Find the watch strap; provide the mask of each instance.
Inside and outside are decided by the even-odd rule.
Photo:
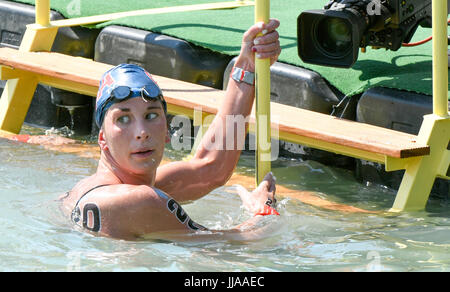
[[[246,71],[241,68],[237,67],[233,67],[231,74],[231,78],[240,83],[242,82],[252,85],[256,84],[255,83],[255,74],[252,72]]]

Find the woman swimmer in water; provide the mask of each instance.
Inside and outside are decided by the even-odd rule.
[[[103,75],[98,92],[96,104],[96,121],[100,129],[98,139],[101,151],[101,155],[96,173],[80,181],[62,199],[63,208],[73,222],[98,235],[131,240],[146,237],[167,238],[175,234],[200,234],[204,231],[210,235],[218,234],[194,222],[181,207],[180,203],[198,199],[227,182],[237,164],[241,151],[238,146],[233,150],[210,149],[205,143],[214,139],[226,139],[228,134],[234,136],[234,141],[242,141],[245,137],[239,137],[239,131],[234,131],[230,134],[222,126],[225,122],[227,116],[249,116],[254,101],[255,89],[251,74],[255,71],[254,58],[270,58],[272,64],[276,61],[281,51],[277,29],[280,21],[273,19],[267,24],[256,24],[244,33],[240,55],[236,58],[234,73],[228,84],[225,97],[213,122],[204,136],[193,158],[189,161],[174,162],[160,166],[165,145],[169,141],[166,114],[166,104],[161,91],[148,72],[135,65],[123,64],[113,68]],[[220,237],[235,240],[250,240],[255,234],[252,229],[263,215],[279,215],[275,209],[275,180],[270,172],[264,180],[252,193],[240,191],[244,207],[255,214],[253,218],[234,228],[220,231]]]

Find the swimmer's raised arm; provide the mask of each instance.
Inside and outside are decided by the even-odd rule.
[[[158,167],[155,186],[169,193],[179,201],[186,201],[198,199],[218,187],[226,183],[235,169],[245,142],[245,133],[248,128],[248,119],[254,102],[255,90],[254,85],[243,82],[239,82],[230,78],[224,99],[215,118],[203,138],[193,158],[187,162],[176,162]],[[279,26],[279,21],[272,18],[268,24],[261,23],[252,26],[243,36],[241,51],[235,63],[235,67],[250,72],[255,72],[255,55],[260,58],[271,58],[271,65],[276,61],[281,51],[278,34],[276,30]],[[227,125],[227,117],[239,121],[245,121],[245,125]],[[239,129],[245,126],[245,131],[231,130],[225,126],[229,126]],[[223,145],[229,145],[229,141],[234,141],[234,147],[231,149]],[[220,144],[224,147],[215,147]],[[263,33],[262,37],[257,35]],[[213,141],[214,146],[210,147]]]

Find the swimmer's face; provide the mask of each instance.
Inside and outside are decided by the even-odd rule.
[[[104,121],[102,128],[99,134],[99,142],[103,151],[109,151],[114,160],[122,169],[135,174],[147,174],[157,168],[162,159],[164,150],[165,143],[168,141],[166,117],[161,102],[157,101],[147,101],[137,97],[112,105],[107,112]]]

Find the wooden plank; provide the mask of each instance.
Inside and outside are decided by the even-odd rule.
[[[9,48],[0,48],[0,64],[6,66],[28,72],[32,72],[44,76],[45,84],[54,83],[49,85],[55,86],[58,79],[70,82],[76,85],[81,84],[87,86],[98,88],[102,74],[114,66],[97,62],[85,58],[68,56],[63,54],[47,52],[23,52]],[[217,112],[218,103],[224,96],[224,92],[216,89],[191,83],[176,80],[155,75],[153,75],[156,81],[163,91],[167,102],[176,105],[193,109],[195,107],[202,107],[203,111],[213,114]],[[56,79],[52,82],[50,78]],[[197,99],[202,101],[201,105]],[[195,99],[191,98],[195,95]],[[94,96],[97,94],[90,94]]]
[[[55,78],[98,87],[100,78],[105,71],[112,67],[111,65],[95,62],[92,60],[80,57],[73,57],[61,54],[45,52],[23,52],[9,48],[0,48],[0,64],[13,68],[36,73]]]
[[[273,110],[273,115],[279,115],[281,121],[279,125],[279,131],[291,133],[295,135],[303,136],[331,143],[365,150],[370,152],[379,153],[392,157],[405,158],[415,156],[420,156],[429,154],[429,147],[425,145],[419,145],[417,142],[417,136],[376,126],[343,119],[328,115],[279,104]]]
[[[323,143],[323,147],[333,152],[333,144],[349,148],[344,153],[351,153],[352,149],[361,149],[365,151],[395,158],[406,158],[410,157],[428,155],[431,149],[426,145],[418,145],[416,136],[401,132],[348,120],[272,102],[271,106],[272,116],[272,128],[278,128],[280,137],[285,136],[296,137],[304,137]],[[97,87],[102,74],[113,66],[83,58],[48,52],[22,52],[8,48],[0,48],[0,64],[10,67],[44,76],[53,82],[48,81],[45,83],[57,87],[58,80],[62,80],[67,89],[67,83],[73,83],[75,87],[80,84],[93,88]],[[225,95],[224,91],[155,75],[153,76],[163,91],[167,102],[175,108],[192,110],[201,108],[204,113],[216,114],[221,101]],[[254,111],[250,122],[254,124]],[[291,142],[297,142],[293,138]],[[91,95],[95,96],[95,91]]]

